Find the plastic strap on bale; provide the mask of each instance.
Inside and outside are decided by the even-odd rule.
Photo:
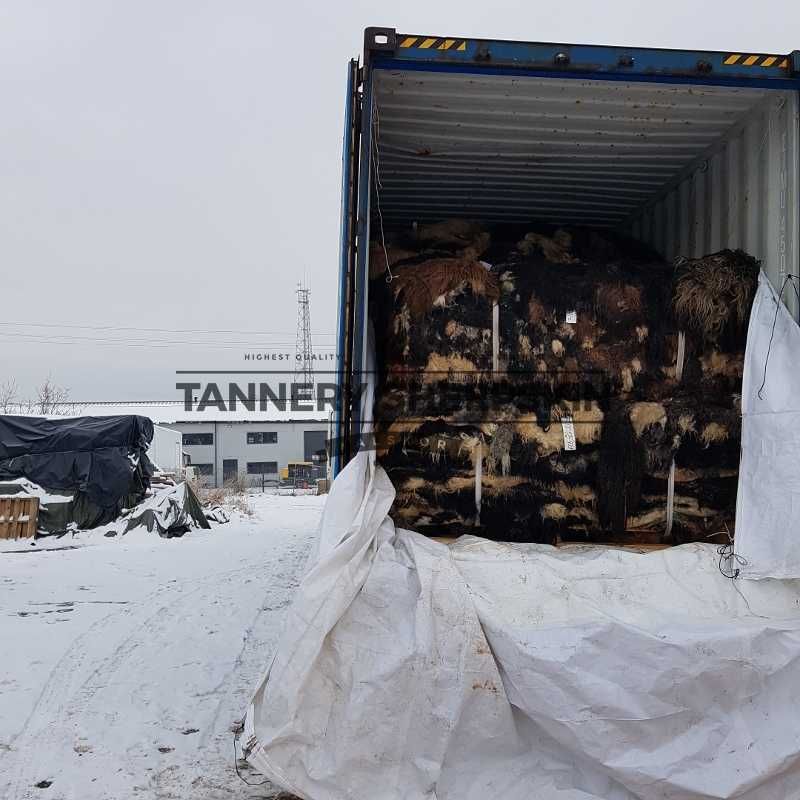
[[[674,517],[674,494],[675,472],[675,461],[673,457],[671,462],[668,481],[665,536],[670,536],[672,530]],[[678,335],[676,362],[676,378],[678,382],[682,382],[682,377],[685,359],[685,350],[686,340],[684,332],[680,331]]]
[[[670,536],[672,530],[674,514],[674,495],[675,473],[675,461],[673,457],[670,467],[667,491],[667,510],[666,519],[665,536]]]
[[[500,346],[499,331],[499,303],[494,300],[492,307],[492,369],[494,373],[499,372],[499,350]]]
[[[482,450],[482,442],[479,441],[476,447],[474,456],[475,460],[475,494],[476,516],[476,521],[479,523],[480,519],[482,496],[482,461],[483,457]]]
[[[682,382],[682,377],[685,358],[685,346],[686,342],[685,335],[682,331],[678,333],[677,353],[676,364],[676,378],[678,382]]]

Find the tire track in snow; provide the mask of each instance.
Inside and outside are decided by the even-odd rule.
[[[265,623],[276,609],[287,604],[287,595],[296,582],[306,555],[304,548],[306,537],[296,534],[288,538],[286,550],[260,562],[205,576],[162,585],[131,605],[102,617],[76,638],[52,670],[20,733],[12,740],[16,764],[8,796],[13,800],[40,796],[33,784],[45,776],[47,756],[73,746],[77,721],[85,724],[85,712],[95,696],[104,692],[126,666],[144,653],[157,658],[160,642],[171,637],[178,622],[192,617],[192,611],[203,604],[194,602],[201,593],[212,592],[218,602],[235,603],[238,593],[235,587],[244,575],[260,574],[267,583],[260,595],[259,607],[248,622],[244,639],[223,677],[203,694],[220,696],[209,724],[203,732],[194,766],[204,763],[211,767],[231,746],[222,749],[219,732],[220,716],[241,701],[241,679],[236,694],[225,690],[241,668],[246,653],[256,651],[260,671],[268,654],[263,652],[267,629],[275,628]],[[180,767],[166,767],[151,777],[149,789],[157,796],[185,796],[189,778]],[[227,796],[238,781],[230,770],[232,754],[217,766],[225,768],[220,780],[200,781],[216,796]],[[97,663],[97,641],[108,642],[107,654]],[[281,575],[273,574],[277,562],[284,569]],[[182,792],[172,795],[171,788],[176,788],[182,783]],[[115,721],[118,715],[112,710],[105,715]],[[222,719],[226,729],[230,721]]]
[[[150,637],[156,620],[175,617],[183,604],[211,585],[230,575],[242,575],[253,567],[247,566],[201,578],[162,585],[134,605],[102,617],[76,638],[51,672],[34,708],[21,731],[13,740],[12,747],[18,756],[16,778],[12,780],[10,797],[14,800],[34,796],[33,784],[42,778],[43,767],[40,754],[53,752],[65,739],[61,727],[79,707],[76,699],[83,700],[94,691],[87,691],[96,677],[102,675],[110,678],[128,654],[142,646],[144,640]],[[98,642],[116,640],[112,652],[98,664],[93,657],[87,655]],[[120,627],[128,631],[122,640],[118,639]],[[92,662],[87,675],[86,663],[90,658]]]
[[[193,779],[190,769],[176,770],[167,768],[153,776],[152,788],[156,797],[165,800],[181,800],[188,796],[210,800],[234,798],[249,798],[263,800],[288,797],[257,773],[243,769],[245,777],[253,786],[240,781],[233,769],[233,735],[230,730],[230,724],[241,717],[279,637],[281,625],[276,625],[276,614],[283,620],[309,552],[292,547],[286,554],[286,572],[270,579],[269,588],[243,632],[242,643],[224,675],[207,694],[219,698],[210,717],[203,725],[193,763],[197,775]]]

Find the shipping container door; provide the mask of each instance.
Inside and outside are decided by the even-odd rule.
[[[336,378],[337,389],[333,430],[333,439],[330,449],[334,477],[347,462],[351,456],[349,431],[351,426],[351,400],[353,357],[353,326],[355,275],[355,247],[359,149],[360,101],[358,86],[359,62],[354,59],[349,62],[347,73],[347,89],[345,105],[342,165],[342,191],[340,231],[340,272],[338,310]]]

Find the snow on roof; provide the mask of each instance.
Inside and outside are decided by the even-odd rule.
[[[302,405],[314,405],[314,410],[291,410],[291,401],[287,401],[285,411],[278,408],[272,403],[268,403],[266,409],[262,411],[256,402],[256,410],[250,411],[238,402],[235,409],[229,408],[226,400],[224,411],[213,405],[208,406],[199,412],[195,406],[189,412],[185,408],[184,401],[159,401],[97,402],[79,402],[63,404],[52,417],[77,416],[93,416],[138,415],[148,417],[156,424],[172,424],[186,422],[207,422],[300,423],[304,422],[327,423],[332,412],[327,408],[316,410],[316,403],[302,403]],[[20,412],[24,415],[35,415],[28,412]]]

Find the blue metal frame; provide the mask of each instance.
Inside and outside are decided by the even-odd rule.
[[[370,51],[374,59],[390,58],[405,63],[440,63],[471,64],[482,72],[497,67],[542,70],[559,75],[578,72],[584,77],[611,74],[624,78],[667,76],[682,77],[690,79],[729,78],[791,80],[800,68],[800,51],[790,54],[736,53],[721,51],[699,51],[559,43],[549,43],[424,36],[398,33],[391,29],[369,28],[365,33],[365,45],[369,50],[372,32],[388,34],[392,44],[377,47]],[[780,66],[786,59],[789,68]],[[413,40],[414,46],[403,46]],[[766,60],[771,66],[761,66]]]
[[[574,70],[553,70],[471,63],[447,63],[440,61],[407,60],[396,58],[376,58],[371,66],[375,69],[471,74],[594,80],[725,86],[800,90],[800,77],[767,78],[763,77],[690,76],[671,74],[649,74],[602,71],[594,72]]]
[[[355,276],[355,312],[353,316],[353,357],[350,378],[359,387],[363,384],[366,377],[364,373],[365,358],[368,293],[368,256],[369,252],[371,183],[372,178],[371,159],[373,111],[372,104],[372,86],[371,73],[367,70],[362,87],[362,95],[357,216],[357,240],[359,244],[357,252]],[[351,410],[352,420],[351,432],[346,434],[361,430],[361,402],[355,402]]]
[[[361,244],[369,241],[370,182],[371,178],[370,160],[372,141],[372,96],[371,83],[368,73],[362,88],[360,147],[358,171],[357,206],[353,209],[348,203],[350,182],[352,175],[348,154],[352,144],[352,119],[349,102],[355,88],[348,73],[348,104],[345,115],[345,140],[344,144],[340,244],[340,278],[337,341],[337,403],[334,424],[334,438],[338,443],[361,428],[361,414],[360,403],[354,402],[350,410],[350,426],[344,424],[345,411],[343,404],[346,395],[345,386],[349,385],[355,391],[364,381],[364,373],[368,295],[368,246]],[[345,295],[347,284],[350,221],[356,213],[356,234],[359,245],[356,255],[355,272],[352,278],[355,282],[353,326],[349,333],[352,338],[352,362],[346,366],[343,358],[347,344],[347,299]],[[335,450],[331,471],[334,477],[345,467]]]
[[[342,434],[344,385],[345,379],[343,368],[344,362],[346,327],[347,292],[347,275],[349,267],[349,235],[352,210],[350,203],[350,184],[352,177],[350,154],[353,144],[353,95],[356,89],[353,62],[348,64],[343,140],[342,163],[342,191],[340,215],[340,253],[338,301],[336,381],[337,388],[333,423],[334,441],[331,454],[332,462],[332,473],[335,478],[343,465],[340,462],[339,442]]]

